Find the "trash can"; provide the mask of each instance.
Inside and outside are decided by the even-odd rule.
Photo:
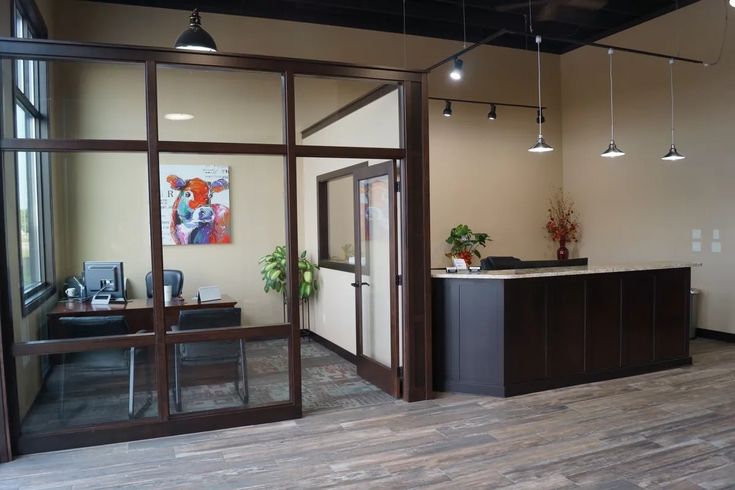
[[[693,288],[690,291],[690,327],[689,338],[692,339],[696,338],[696,330],[698,326],[698,315],[700,290]]]

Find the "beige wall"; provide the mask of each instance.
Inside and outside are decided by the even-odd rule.
[[[497,121],[486,120],[487,107],[455,104],[453,118],[446,120],[441,116],[442,102],[430,104],[431,205],[431,236],[432,266],[447,265],[445,239],[452,227],[461,222],[469,224],[474,230],[488,232],[493,240],[483,254],[514,254],[526,258],[550,257],[553,252],[543,233],[547,200],[552,189],[561,185],[562,163],[560,84],[559,56],[543,55],[544,105],[549,106],[544,133],[557,150],[551,154],[535,155],[526,151],[536,138],[535,111],[499,107]],[[391,66],[403,66],[403,35],[312,24],[220,15],[205,13],[203,19],[204,26],[215,38],[221,51],[340,61]],[[44,9],[52,8],[55,13],[53,37],[60,39],[160,46],[170,46],[186,24],[187,12],[164,9],[148,9],[75,0],[39,1]],[[532,104],[536,102],[535,52],[487,46],[475,50],[464,57],[466,78],[460,83],[450,82],[447,77],[449,66],[438,69],[430,76],[430,95]],[[424,68],[460,49],[462,43],[412,36],[407,36],[407,68]],[[301,128],[319,118],[304,118],[298,122]],[[351,93],[342,98],[342,104],[350,100]],[[134,28],[120,29],[123,24]]]
[[[677,147],[688,158],[674,163],[660,160],[670,145],[670,102],[667,60],[619,53],[614,56],[616,141],[628,155],[609,161],[598,156],[609,142],[609,109],[607,53],[602,49],[584,48],[562,56],[564,179],[565,191],[576,200],[583,227],[579,252],[597,262],[656,260],[689,260],[703,263],[703,267],[693,271],[693,285],[703,290],[700,327],[735,333],[735,278],[733,274],[735,258],[731,248],[735,235],[735,168],[730,150],[734,124],[731,103],[735,96],[735,61],[732,49],[735,32],[731,25],[721,64],[708,67],[683,63],[674,64],[676,104]],[[681,10],[678,17],[672,14],[651,21],[606,40],[612,44],[669,53],[675,51],[673,32],[678,29],[682,56],[714,60],[719,49],[724,18],[723,1],[704,0]],[[691,252],[691,229],[703,229],[702,253]],[[710,253],[713,228],[721,232],[722,254]]]

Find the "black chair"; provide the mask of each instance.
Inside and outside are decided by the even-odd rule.
[[[181,296],[184,283],[184,276],[182,271],[178,270],[163,269],[164,282],[163,280],[164,285],[172,285],[172,297],[175,298]],[[153,297],[153,289],[152,272],[148,272],[145,277],[145,281],[147,294],[148,299]]]
[[[520,259],[512,256],[490,256],[481,260],[481,270],[496,270],[513,269],[517,268],[517,265],[522,262]]]
[[[174,400],[177,411],[182,411],[181,378],[182,368],[187,365],[194,365],[221,364],[232,363],[236,365],[237,371],[234,381],[235,391],[244,404],[248,403],[249,397],[245,345],[244,339],[226,341],[210,341],[191,343],[176,344],[174,348]],[[179,324],[172,327],[173,331],[181,331],[201,329],[211,329],[241,325],[241,308],[207,308],[207,309],[181,310],[179,317]],[[242,392],[239,386],[242,381]]]
[[[76,372],[86,372],[90,373],[123,371],[128,373],[128,418],[134,418],[134,392],[135,386],[136,348],[126,348],[101,350],[62,354],[60,369],[60,415],[64,420],[64,410],[67,369]],[[85,317],[59,317],[59,326],[65,338],[82,338],[118,335],[125,335],[129,333],[127,322],[123,316],[89,316]],[[150,395],[145,405],[139,412],[143,412],[151,400]]]

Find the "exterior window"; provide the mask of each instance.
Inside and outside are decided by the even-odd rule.
[[[27,314],[53,292],[54,281],[52,263],[53,255],[50,222],[50,173],[47,155],[37,152],[17,152],[15,161],[16,165],[18,220],[21,281],[24,310]],[[14,102],[15,118],[14,133],[16,138],[44,138],[48,134],[46,105],[44,101],[46,93],[46,62],[33,60],[16,60],[14,64]],[[20,38],[34,38],[34,32],[30,23],[20,10],[15,8],[14,35]]]

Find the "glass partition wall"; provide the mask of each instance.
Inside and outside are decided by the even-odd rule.
[[[424,171],[425,76],[412,72],[273,58],[183,53],[173,50],[69,44],[0,38],[2,64],[3,130],[1,143],[3,172],[6,277],[2,278],[11,293],[2,297],[4,370],[12,453],[27,453],[301,417],[300,322],[298,271],[298,220],[297,157],[400,160],[415,163],[417,171]],[[380,90],[389,81],[401,95],[401,135],[412,134],[390,149],[370,144],[353,146],[303,145],[296,131],[295,75],[360,79]],[[38,126],[14,124],[26,108],[11,102],[17,90],[14,66],[31,66],[43,84],[32,100],[39,101]],[[265,287],[267,260],[279,263],[281,286],[276,292]],[[400,307],[408,313],[422,306],[418,288]],[[33,296],[22,288],[26,276],[45,286]],[[46,222],[39,237],[28,232],[32,219]],[[415,283],[424,289],[427,277],[415,274]],[[23,185],[37,177],[38,187]]]

